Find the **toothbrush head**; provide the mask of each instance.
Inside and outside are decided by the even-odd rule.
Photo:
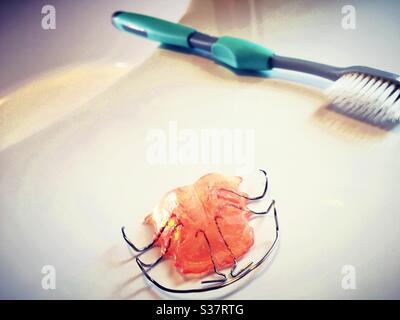
[[[394,125],[400,122],[400,76],[393,74],[370,68],[362,67],[351,67],[325,91],[333,109],[344,114],[378,125]]]

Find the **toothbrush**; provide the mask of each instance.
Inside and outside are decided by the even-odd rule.
[[[214,60],[234,69],[250,71],[266,71],[276,68],[306,73],[325,78],[335,82],[324,92],[334,110],[359,119],[376,124],[397,124],[400,120],[400,75],[362,66],[337,67],[304,60],[276,55],[272,50],[249,41],[229,36],[215,37],[199,32],[195,29],[187,26],[140,14],[118,11],[113,14],[112,22],[116,28],[164,44],[176,46],[208,53]]]

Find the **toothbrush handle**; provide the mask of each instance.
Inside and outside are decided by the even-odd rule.
[[[197,31],[195,29],[179,24],[140,14],[127,12],[118,11],[113,14],[112,18],[112,22],[117,29],[145,37],[151,40],[157,41],[161,43],[183,47],[190,48],[188,40],[190,34]]]
[[[232,68],[242,70],[263,71],[272,69],[271,59],[274,55],[273,51],[252,42],[234,37],[224,36],[217,38],[199,32],[195,29],[187,26],[140,14],[119,11],[113,14],[112,19],[113,24],[117,29],[138,35],[165,44],[183,47],[190,49],[197,49],[209,52],[214,59]]]

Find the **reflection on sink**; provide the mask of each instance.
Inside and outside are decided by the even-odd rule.
[[[0,151],[48,127],[65,116],[74,111],[80,106],[107,88],[131,69],[131,67],[123,63],[104,64],[96,63],[88,63],[60,69],[46,74],[27,83],[18,89],[2,98],[0,106],[0,117],[2,121],[0,128]]]

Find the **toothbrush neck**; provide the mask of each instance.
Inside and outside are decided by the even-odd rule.
[[[336,81],[342,74],[342,68],[340,68],[324,64],[309,61],[300,59],[293,58],[274,55],[270,61],[272,68],[276,68],[289,70],[301,72],[310,74],[322,77],[331,80]]]

